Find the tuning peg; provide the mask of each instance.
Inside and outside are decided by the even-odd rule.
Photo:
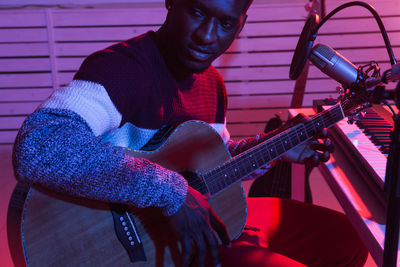
[[[355,123],[353,122],[355,122],[353,118],[349,117],[347,121],[347,123],[351,125]]]
[[[337,86],[336,89],[339,94],[344,94],[345,91],[343,87],[341,86]]]
[[[363,118],[364,117],[365,117],[366,112],[362,111],[361,112],[358,108],[356,112],[355,110],[355,114],[349,117],[347,122],[349,123],[347,124],[352,124],[357,121]]]

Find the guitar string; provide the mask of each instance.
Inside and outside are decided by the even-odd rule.
[[[232,182],[230,182],[222,184],[223,181],[221,181],[219,173],[216,173],[216,175],[213,175],[207,178],[209,187],[210,187],[217,182],[218,187],[222,187],[220,185],[221,183],[224,187]],[[304,125],[306,133],[313,132],[315,129],[315,123],[312,122],[318,121],[319,117],[322,117],[320,116],[316,116],[313,121],[306,124]],[[297,133],[295,132],[289,132],[289,134],[285,133],[283,136],[287,136],[292,139],[293,137],[297,137]],[[324,127],[328,126],[327,121],[329,124],[329,126],[332,122],[331,118],[325,119],[322,116],[323,120],[322,120],[324,123]],[[275,138],[276,140],[277,141],[281,143],[282,148],[284,148],[282,141],[282,135]],[[243,159],[237,161],[238,163],[233,166],[228,166],[231,167],[231,168],[238,165],[241,166],[240,162],[243,162]],[[307,136],[307,140],[313,136],[309,135],[311,136]],[[259,147],[262,148],[258,150],[263,150],[263,147]],[[214,190],[209,190],[212,191],[216,191]],[[248,160],[246,159],[248,158],[244,159],[245,160]],[[218,180],[215,179],[218,178]]]
[[[248,161],[248,157],[242,157],[241,159],[235,158],[235,161],[229,163],[229,161],[220,166],[216,168],[215,174],[212,174],[213,169],[203,175],[203,176],[206,181],[208,189],[212,188],[215,190],[208,190],[212,192],[215,191],[215,193],[233,182],[238,179],[233,180],[228,182],[224,179],[221,178],[222,174],[223,174],[225,178],[235,176],[231,174],[228,176],[225,171],[221,171],[221,169],[229,167],[231,169],[235,167],[243,167],[243,161]],[[314,116],[313,120],[302,125],[304,128],[306,133],[313,132],[316,130],[315,123],[316,121],[320,121],[324,122],[324,128],[329,125],[329,126],[333,123],[332,118],[337,113],[342,114],[341,110],[333,109],[324,112],[320,113]],[[285,135],[291,139],[294,137],[298,137],[297,132],[291,131],[293,132],[286,133],[284,132],[272,138],[276,141],[280,141],[283,148],[282,139],[282,135]],[[266,151],[264,146],[257,145],[252,153],[255,154],[260,153],[265,154]],[[193,186],[204,184],[200,181]],[[307,139],[303,140],[303,142],[308,139],[312,138],[312,134],[311,136],[307,136]],[[322,116],[327,116],[331,115],[328,119]],[[274,159],[276,157],[272,157],[270,160]],[[340,116],[341,120],[344,117]],[[242,178],[245,175],[241,175]],[[216,186],[217,190],[214,189]],[[248,172],[244,173],[247,174]]]
[[[211,170],[208,171],[202,175],[204,182],[200,181],[193,183],[192,187],[197,188],[205,183],[206,188],[213,194],[217,193],[225,187],[240,179],[236,179],[235,175],[239,172],[231,173],[234,170],[243,169],[243,166],[247,166],[246,162],[251,164],[249,165],[255,164],[256,168],[251,170],[255,170],[266,164],[279,156],[280,154],[273,157],[269,154],[267,144],[263,142],[248,150]],[[313,117],[311,121],[290,128],[288,133],[283,132],[269,139],[272,146],[274,146],[276,152],[277,146],[276,142],[279,142],[284,152],[288,151],[282,142],[282,137],[285,137],[290,140],[296,138],[300,141],[293,146],[291,146],[289,150],[313,137],[313,134],[309,136],[309,133],[315,133],[318,129],[315,124],[316,122],[322,124],[319,130],[328,127],[337,122],[343,119],[343,112],[340,108],[339,103],[332,108],[317,114]],[[298,132],[294,130],[297,127],[302,127],[307,136],[302,142],[298,136]],[[251,162],[248,156],[249,152],[257,157],[250,156],[256,160],[252,161]],[[239,176],[241,178],[252,172],[251,171],[243,170],[247,173]],[[262,160],[263,164],[258,164],[257,158]],[[265,161],[266,154],[269,155],[268,161]],[[275,139],[275,142],[271,142],[271,139]],[[225,169],[231,169],[231,171],[223,170]],[[228,178],[231,181],[227,181]]]

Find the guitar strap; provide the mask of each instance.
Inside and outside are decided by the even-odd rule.
[[[158,148],[168,137],[176,127],[177,126],[165,125],[161,127],[154,135],[141,149],[141,150],[146,151],[152,151]]]

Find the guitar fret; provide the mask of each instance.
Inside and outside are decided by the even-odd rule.
[[[290,139],[293,146],[293,147],[296,146],[301,143],[301,139],[299,137],[298,131],[296,129],[302,126],[300,125],[296,126],[295,126],[291,132],[291,134],[290,132],[291,137]]]
[[[285,149],[285,151],[286,151],[290,150],[293,146],[291,142],[291,139],[289,135],[291,133],[283,133],[281,137],[281,138],[283,141],[283,145]]]
[[[286,151],[283,146],[282,140],[280,135],[279,134],[276,138],[275,143],[274,141],[276,149],[276,150],[278,154],[279,155],[283,154]]]
[[[313,121],[306,123],[305,126],[306,135],[307,139],[312,137],[316,131]]]
[[[268,155],[264,152],[260,150],[262,149],[260,149],[254,154],[256,155],[255,159],[256,157],[256,162],[258,166],[261,166],[265,164],[266,161],[267,163]]]
[[[315,130],[315,131],[319,131],[323,129],[324,127],[324,122],[322,117],[318,117],[315,123],[313,123]]]
[[[304,125],[305,124],[301,124],[297,127],[301,128],[298,132],[297,137],[298,135],[298,139],[300,140],[300,143],[306,140],[307,140],[307,136],[306,129]]]
[[[269,147],[267,144],[267,149],[271,159],[273,159],[277,157],[278,156],[277,152],[275,148],[275,146],[272,142],[270,145],[269,143]]]
[[[251,173],[253,170],[253,165],[255,165],[255,164],[253,160],[253,156],[248,156],[250,157],[246,159],[246,163],[248,164],[245,164],[245,167],[246,173]]]
[[[260,166],[264,165],[272,160],[273,158],[269,152],[268,149],[267,143],[265,143],[260,150],[261,155],[263,162]]]

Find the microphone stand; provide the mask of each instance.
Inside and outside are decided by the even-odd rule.
[[[394,120],[394,128],[391,134],[391,141],[386,169],[385,182],[385,191],[388,195],[388,205],[386,215],[386,223],[383,262],[383,267],[396,267],[397,261],[399,235],[400,217],[400,163],[400,116],[399,113],[393,116]],[[397,108],[400,109],[400,81],[396,88],[396,95],[395,100]]]
[[[400,125],[400,115],[393,112],[394,116],[394,129],[391,133],[391,145],[389,149],[389,154],[386,169],[385,186],[385,191],[388,195],[388,205],[386,214],[386,224],[383,263],[383,267],[396,267],[399,237],[400,215]],[[304,67],[306,61],[310,54],[313,43],[321,26],[335,14],[348,7],[355,6],[361,6],[369,10],[375,18],[381,32],[390,60],[391,65],[395,65],[396,61],[388,36],[382,21],[374,8],[367,3],[360,1],[353,1],[342,5],[334,9],[319,22],[316,20],[308,19],[302,33],[292,60],[290,71],[290,79],[297,79]],[[396,89],[396,105],[400,111],[400,81]],[[387,105],[386,100],[382,101]]]

